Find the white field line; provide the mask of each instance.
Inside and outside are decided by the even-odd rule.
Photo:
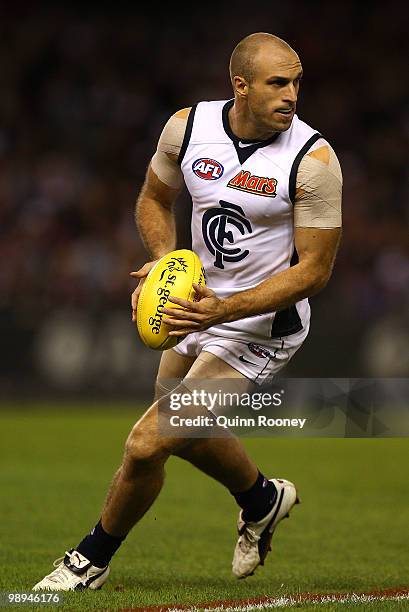
[[[310,604],[326,604],[330,603],[349,604],[357,604],[384,601],[409,601],[409,594],[393,595],[382,595],[381,593],[372,595],[368,594],[359,594],[352,593],[343,595],[320,595],[309,598],[285,596],[269,599],[259,603],[252,603],[240,605],[220,605],[216,607],[211,607],[199,608],[195,607],[187,608],[166,608],[167,612],[199,612],[199,610],[204,610],[204,612],[251,612],[259,610],[265,610],[278,608],[291,607],[301,603]]]
[[[211,612],[250,612],[258,610],[265,610],[277,608],[292,607],[301,603],[310,604],[325,604],[332,603],[349,604],[351,603],[356,604],[372,602],[387,601],[409,601],[409,595],[389,596],[351,594],[342,598],[330,596],[324,596],[314,599],[306,600],[298,599],[291,597],[282,597],[258,604],[254,604],[232,607],[220,607],[211,609]],[[210,609],[205,609],[205,612],[210,612]]]

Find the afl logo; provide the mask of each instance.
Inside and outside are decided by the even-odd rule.
[[[202,179],[207,180],[214,180],[218,179],[223,175],[224,169],[222,165],[217,161],[213,159],[207,158],[200,158],[195,161],[192,165],[192,169],[195,175]]]

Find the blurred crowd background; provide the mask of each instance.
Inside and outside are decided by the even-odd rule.
[[[227,64],[232,50],[240,39],[253,31],[269,31],[286,39],[300,54],[305,73],[297,113],[328,138],[340,158],[344,176],[344,235],[333,278],[323,293],[312,299],[313,317],[310,337],[287,371],[287,375],[344,377],[409,376],[409,187],[407,165],[409,126],[407,66],[408,44],[405,3],[305,2],[291,0],[283,2],[221,3],[155,7],[129,11],[114,4],[107,8],[75,10],[57,2],[49,8],[2,4],[0,24],[0,327],[1,341],[0,390],[4,396],[41,396],[46,393],[131,395],[148,393],[159,355],[142,346],[130,321],[129,298],[133,285],[127,274],[142,265],[147,258],[133,222],[133,206],[162,126],[173,112],[200,100],[231,98]],[[190,197],[184,192],[178,203],[179,246],[189,246]]]

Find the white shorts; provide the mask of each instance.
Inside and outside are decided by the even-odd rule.
[[[256,384],[261,384],[274,378],[282,368],[286,365],[301,346],[309,331],[309,325],[297,333],[279,338],[266,339],[262,344],[244,341],[221,336],[217,336],[206,331],[191,333],[172,349],[182,356],[196,357],[203,351],[209,352],[218,357]]]

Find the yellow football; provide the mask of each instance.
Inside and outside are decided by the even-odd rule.
[[[140,336],[145,345],[156,350],[166,350],[176,345],[181,338],[169,336],[170,326],[165,326],[166,316],[162,314],[163,308],[180,308],[180,306],[168,301],[169,295],[194,302],[195,291],[191,284],[205,285],[205,275],[201,261],[197,254],[190,250],[182,249],[170,252],[159,260],[151,270],[145,280],[139,296],[137,310],[137,328]]]

